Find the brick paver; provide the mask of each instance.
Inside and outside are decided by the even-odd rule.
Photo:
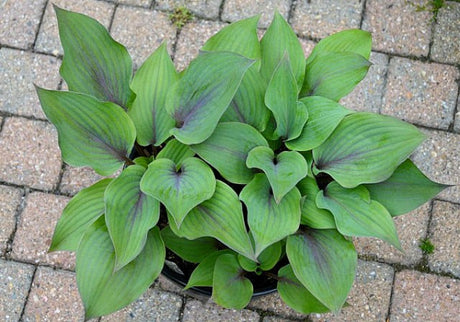
[[[300,313],[292,309],[285,304],[278,293],[276,292],[265,296],[255,297],[257,298],[252,299],[248,306],[250,308],[258,309],[268,311],[279,316],[295,318],[299,319],[306,318],[306,315]]]
[[[2,254],[6,251],[7,243],[11,235],[14,231],[16,224],[16,215],[19,205],[20,205],[23,192],[19,189],[11,187],[0,185],[0,248],[0,254]]]
[[[227,309],[221,307],[215,304],[211,301],[204,303],[200,301],[196,300],[188,300],[185,306],[183,313],[183,320],[181,321],[187,322],[204,321],[202,322],[221,321],[248,321],[259,321],[260,317],[258,313],[245,309],[241,310]]]
[[[222,20],[232,22],[245,18],[260,14],[259,27],[263,28],[267,28],[272,21],[275,10],[276,10],[287,19],[291,3],[289,0],[225,0],[222,15]]]
[[[437,22],[434,28],[433,43],[431,51],[431,58],[436,61],[447,63],[458,64],[460,63],[460,3],[451,1],[448,1],[446,6],[440,9],[437,16]]]
[[[156,9],[165,10],[169,10],[171,11],[177,8],[183,7],[185,3],[190,12],[196,16],[211,19],[217,19],[219,15],[219,11],[223,0],[190,0],[186,2],[182,0],[156,0]]]

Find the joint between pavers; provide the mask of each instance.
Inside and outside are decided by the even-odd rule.
[[[41,27],[44,19],[45,13],[49,0],[47,0],[43,3],[43,7],[41,10],[41,14],[39,22],[35,33],[34,40],[30,48],[27,49],[31,49],[32,53],[35,48],[39,33],[40,33]]]
[[[362,0],[363,2],[361,13],[361,17],[359,25],[359,29],[362,29],[365,18],[366,9],[367,1],[368,0]]]
[[[453,112],[453,117],[451,122],[449,125],[448,130],[454,132],[452,133],[457,133],[455,130],[455,125],[457,121],[458,121],[460,125],[460,120],[457,120],[457,113],[460,112],[460,79],[457,79],[456,82],[458,86],[457,87],[457,97],[455,106]],[[458,69],[459,69],[460,72],[460,66]],[[460,118],[460,113],[459,116]],[[460,133],[460,128],[459,131]]]
[[[222,0],[220,6],[219,5],[218,16],[218,20],[223,22],[222,15],[223,15],[224,7],[226,0]]]
[[[28,188],[21,188],[22,190],[21,200],[15,211],[14,216],[14,227],[6,243],[6,249],[5,247],[4,257],[9,260],[12,260],[11,255],[13,248],[14,239],[16,235],[16,234],[19,224],[20,217],[24,210],[26,205],[27,196],[28,196],[30,192]]]
[[[393,303],[394,287],[395,285],[396,271],[397,270],[393,269],[392,280],[391,287],[390,296],[388,304],[388,308],[386,316],[385,321],[390,321],[391,309]]]
[[[38,267],[36,266],[34,266],[34,271],[33,271],[29,287],[27,294],[25,298],[24,302],[19,319],[19,321],[23,321],[23,317],[25,313],[25,309],[28,302],[34,280]]]
[[[114,5],[112,12],[112,14],[110,20],[109,25],[107,29],[110,34],[113,26],[113,25],[116,12],[117,11],[119,6],[118,2],[117,1]]]
[[[287,18],[288,24],[292,26],[291,20],[292,20],[295,8],[297,3],[296,4],[296,0],[291,0],[291,1],[288,12]]]

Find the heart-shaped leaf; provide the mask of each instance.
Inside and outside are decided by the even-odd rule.
[[[229,105],[238,88],[245,73],[254,61],[234,53],[228,52],[202,52],[190,65],[181,79],[169,90],[166,102],[166,109],[176,122],[176,127],[170,131],[179,141],[187,145],[200,143],[207,139],[213,132],[219,120]]]
[[[110,101],[126,108],[135,97],[134,93],[130,90],[129,85],[132,75],[132,61],[125,47],[112,39],[105,27],[95,20],[85,15],[65,10],[54,6],[57,17],[60,37],[64,51],[63,62],[59,71],[66,82],[70,91],[80,92],[93,96],[102,101]]]
[[[334,131],[323,144],[312,150],[316,168],[315,174],[322,172],[329,174],[343,187],[352,188],[364,183],[376,183],[388,179],[394,171],[413,151],[424,139],[425,137],[416,127],[392,117],[364,112],[360,113],[354,113],[345,117]]]
[[[64,161],[73,166],[90,166],[98,173],[102,175],[110,175],[120,168],[123,163],[129,160],[128,156],[134,145],[136,130],[131,120],[123,109],[111,102],[102,102],[90,96],[78,93],[47,90],[38,87],[36,88],[43,110],[47,117],[57,128],[60,147]]]
[[[336,312],[343,306],[353,283],[357,264],[357,255],[352,242],[347,240],[335,230],[319,230],[309,229],[296,235],[290,236],[287,239],[286,250],[288,258],[295,276],[310,293],[329,309]]]
[[[273,150],[267,147],[260,146],[253,149],[249,152],[246,163],[248,167],[261,169],[266,175],[271,186],[276,203],[280,203],[285,195],[294,188],[297,183],[308,174],[308,164],[302,155],[295,151],[284,151],[275,157]]]
[[[211,168],[198,158],[191,157],[183,161],[179,169],[173,161],[163,158],[152,161],[141,182],[141,190],[147,194],[157,199],[163,204],[172,215],[177,226],[180,227],[185,217],[194,207],[213,196],[216,185],[216,181]]]
[[[144,248],[137,258],[118,271],[114,272],[115,262],[115,254],[110,237],[104,222],[104,218],[102,217],[91,226],[83,238],[77,251],[76,268],[76,276],[79,292],[85,308],[85,320],[100,316],[109,314],[122,308],[135,300],[148,289],[160,273],[164,263],[165,255],[165,250],[158,227],[150,231]]]
[[[254,174],[252,170],[248,169],[246,165],[247,154],[255,147],[260,146],[268,146],[267,142],[261,134],[254,128],[246,124],[234,122],[219,123],[214,132],[207,140],[200,144],[191,146],[191,148],[202,158],[216,169],[227,180],[233,183],[243,184],[247,183],[252,179]]]
[[[177,81],[178,76],[173,63],[167,51],[166,43],[163,43],[142,65],[136,73],[131,84],[131,88],[136,94],[136,98],[133,103],[128,112],[136,127],[137,133],[137,141],[141,146],[155,145],[157,146],[163,143],[170,135],[170,130],[174,127],[175,123],[165,109],[165,105],[167,90]]]
[[[290,192],[283,198],[280,203],[276,203],[271,191],[270,185],[264,174],[257,174],[251,182],[244,187],[240,194],[240,198],[245,204],[247,208],[247,219],[249,227],[255,243],[255,252],[257,256],[266,248],[272,244],[295,232],[299,228],[300,222],[300,194],[297,188],[292,188]]]
[[[278,262],[280,258],[283,253],[283,249],[282,242],[280,241],[269,246],[263,251],[261,253],[258,257],[259,264],[259,268],[263,271],[268,271],[272,269]]]
[[[143,166],[137,165],[132,165],[123,170],[120,176],[112,181],[107,188],[104,196],[106,207],[105,221],[115,249],[116,259],[115,270],[119,270],[139,255],[145,244],[149,230],[157,224],[160,212],[160,205],[158,201],[152,197],[145,194],[140,190],[140,182],[146,170]]]
[[[224,254],[235,254],[231,250],[225,249],[226,250],[216,251],[208,254],[198,265],[194,270],[191,275],[187,284],[183,289],[188,289],[192,287],[200,286],[207,287],[212,287],[213,281],[213,276],[216,262],[217,258]]]
[[[183,144],[175,139],[171,139],[165,146],[157,155],[157,159],[163,158],[171,160],[179,167],[184,160],[195,155],[195,151],[191,150],[189,146]]]
[[[384,206],[377,202],[370,199],[369,193],[364,186],[360,186],[353,189],[345,189],[335,182],[331,182],[324,191],[320,191],[317,196],[316,201],[318,207],[329,210],[334,216],[337,228],[340,233],[347,236],[363,236],[376,237],[386,241],[401,250],[400,244],[394,224],[391,216]]]
[[[113,180],[108,178],[100,181],[87,188],[81,190],[78,194],[74,196],[64,209],[60,218],[56,226],[49,251],[65,250],[72,251],[76,251],[83,235],[89,226],[101,216],[105,210],[104,195],[107,185]]]

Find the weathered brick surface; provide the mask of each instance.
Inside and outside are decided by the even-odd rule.
[[[233,22],[245,18],[260,14],[259,27],[263,28],[267,28],[271,22],[275,11],[277,11],[287,19],[290,7],[290,0],[225,0],[222,15],[222,20],[224,21]]]
[[[11,187],[0,185],[0,250],[0,254],[4,253],[6,249],[8,241],[15,228],[16,222],[16,213],[19,206],[21,202],[23,192],[19,189]]]
[[[297,320],[294,320],[282,317],[276,316],[266,316],[263,318],[263,322],[292,322]]]
[[[440,62],[456,64],[460,64],[460,3],[451,1],[448,1],[444,7],[439,10],[436,23],[434,28],[433,43],[430,55],[432,59]]]
[[[277,315],[294,318],[306,318],[306,315],[300,313],[287,306],[281,298],[278,292],[275,292],[270,294],[252,299],[247,308],[258,309],[268,311]]]
[[[183,314],[183,322],[207,321],[211,322],[212,321],[259,321],[260,318],[258,313],[245,309],[241,310],[225,309],[215,304],[211,301],[209,301],[205,304],[197,300],[188,300],[185,306]]]
[[[61,192],[67,194],[74,195],[83,189],[90,186],[100,180],[104,178],[89,167],[81,167],[77,168],[66,165],[64,170],[62,179],[59,188]]]
[[[146,7],[147,8],[151,6],[153,0],[109,0],[107,1],[112,2],[122,4],[138,6]]]
[[[162,10],[168,10],[172,11],[176,8],[179,8],[184,6],[190,10],[196,16],[210,19],[214,19],[218,18],[219,14],[219,10],[223,0],[189,0],[185,2],[182,0],[156,0],[156,8]]]
[[[454,129],[453,127],[454,132],[460,133],[460,92],[459,95],[457,103],[457,113],[455,114]]]

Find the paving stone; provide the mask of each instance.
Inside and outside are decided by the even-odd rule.
[[[180,310],[182,306],[182,299],[180,296],[166,292],[157,290],[151,288],[144,293],[139,299],[127,307],[113,314],[106,316],[101,319],[102,322],[121,321],[178,321],[180,318]]]
[[[386,92],[383,101],[382,113],[394,116],[412,123],[443,129],[447,129],[452,122],[457,98],[458,88],[456,80],[460,75],[459,71],[455,67],[433,63],[426,63],[403,58],[394,58],[390,61],[387,81]]]
[[[95,19],[107,28],[108,28],[114,9],[114,4],[108,3],[103,1],[91,0],[81,0],[77,1],[71,0],[54,0],[48,2],[35,46],[35,49],[41,52],[51,53],[54,55],[62,55],[63,51],[60,43],[56,16],[53,7],[54,4],[61,8],[85,14]]]
[[[147,8],[151,6],[152,2],[152,0],[108,0],[106,1],[122,4],[140,6],[145,7]]]
[[[5,119],[0,137],[0,180],[20,185],[26,185],[35,188],[49,190],[56,186],[61,168],[61,163],[60,152],[57,141],[57,134],[53,126],[47,122],[41,121],[35,121],[17,117],[10,117]]]
[[[439,10],[437,17],[437,22],[434,28],[433,43],[430,56],[433,60],[446,63],[460,64],[460,3],[451,1],[448,1],[444,7]]]
[[[293,320],[281,317],[275,316],[267,316],[263,318],[263,322],[292,322],[297,320]]]
[[[385,82],[385,78],[387,73],[389,60],[387,55],[372,52],[370,58],[372,64],[366,76],[351,93],[342,99],[340,103],[349,108],[359,111],[365,111],[377,113],[379,112],[382,105],[382,99]]]
[[[434,204],[429,237],[435,247],[434,252],[430,255],[428,255],[428,262],[431,269],[437,272],[448,272],[460,278],[460,241],[458,237],[460,234],[460,205],[439,201],[435,201]]]
[[[81,167],[77,168],[66,165],[60,185],[60,191],[63,193],[73,195],[77,194],[81,190],[90,186],[100,180],[104,178],[104,177],[96,173],[95,171],[88,167]]]
[[[185,295],[188,293],[187,292],[183,290],[183,288],[176,283],[172,281],[163,275],[160,275],[157,280],[158,280],[158,284],[161,289],[166,291],[175,293],[183,295]]]
[[[355,247],[359,254],[372,256],[389,263],[397,263],[405,265],[413,265],[419,262],[422,258],[423,254],[419,246],[420,239],[425,238],[427,231],[427,227],[429,219],[429,203],[426,204],[411,212],[405,215],[395,217],[394,220],[402,248],[404,252],[398,250],[389,244],[379,239],[373,238],[366,238],[362,237],[354,239]]]
[[[347,29],[354,28],[359,28],[361,19],[361,14],[364,1],[332,0],[312,0],[310,1],[298,1],[293,13],[292,22],[293,29],[300,35],[315,38],[323,38],[333,33]]]
[[[317,43],[311,40],[307,40],[302,38],[299,38],[299,40],[303,49],[306,59],[310,55]]]
[[[1,15],[0,24],[0,44],[26,49],[31,48],[35,40],[36,34],[38,29],[43,8],[45,6],[46,0],[29,1],[25,0],[16,0],[12,1],[0,1],[0,8]]]
[[[34,279],[27,303],[25,307],[23,319],[24,322],[33,321],[84,321],[84,308],[78,293],[77,285],[74,273],[66,271],[56,270],[45,267],[38,267]]]
[[[188,66],[188,65],[192,59],[198,56],[199,50],[207,40],[226,25],[220,22],[199,20],[190,23],[184,26],[181,31],[177,43],[174,61],[177,69],[181,70]]]
[[[176,29],[170,21],[167,14],[162,12],[133,7],[119,6],[116,11],[111,31],[112,36],[126,47],[133,58],[133,62],[137,68],[147,59],[149,55],[159,47],[162,43],[166,41],[168,45],[169,52],[172,53],[172,47],[175,41],[176,33]]]
[[[0,49],[0,74],[3,78],[0,82],[0,111],[20,115],[30,116],[44,119],[46,118],[40,106],[38,98],[33,84],[50,89],[56,89],[60,81],[59,70],[60,61],[54,57],[5,48]]]
[[[424,56],[428,55],[431,36],[431,22],[432,14],[429,10],[423,11],[416,11],[416,5],[426,5],[426,0],[414,0],[410,1],[402,0],[389,0],[385,1],[377,0],[368,0],[366,3],[366,10],[363,23],[362,28],[371,32],[373,37],[373,49],[384,52],[391,53],[396,53],[405,55]]]
[[[233,22],[259,14],[261,15],[258,26],[262,28],[267,28],[270,24],[273,18],[274,13],[276,10],[287,19],[290,9],[291,1],[287,0],[225,0],[222,15],[222,20],[224,21]]]
[[[453,130],[458,133],[460,133],[460,94],[458,99],[457,106],[457,111],[458,111],[455,116],[454,126]]]
[[[210,321],[238,321],[242,322],[247,321],[259,321],[260,318],[258,313],[245,309],[240,310],[228,309],[223,308],[217,305],[210,300],[206,303],[196,300],[188,300],[184,308],[183,317],[182,321],[187,322],[192,322],[199,321],[203,322]]]
[[[455,279],[418,272],[418,271],[406,270],[396,273],[389,321],[458,321],[458,309],[460,306],[460,281]]]
[[[276,292],[263,296],[257,297],[252,299],[247,308],[253,309],[257,309],[265,311],[286,317],[290,317],[298,319],[303,319],[307,317],[307,316],[294,310],[284,303],[280,296],[278,292]]]
[[[184,7],[184,6],[192,12],[196,16],[210,19],[214,19],[218,18],[219,14],[219,10],[223,0],[186,0],[188,1],[180,0],[155,0],[156,8],[162,10],[168,10],[173,11],[175,8]]]
[[[0,259],[0,320],[8,322],[19,321],[20,316],[32,281],[34,266]]]
[[[0,254],[2,254],[6,249],[8,241],[15,228],[16,222],[16,215],[17,209],[21,203],[22,195],[22,191],[16,188],[5,186],[0,185],[0,223],[1,221],[0,230]]]
[[[457,202],[460,200],[460,134],[456,134],[442,131],[426,130],[421,130],[427,135],[427,139],[417,149],[411,158],[415,163],[431,180],[446,184],[454,185],[440,193],[437,198],[448,201]]]
[[[393,267],[383,264],[374,262],[358,261],[358,266],[355,281],[347,300],[350,306],[342,308],[339,314],[335,315],[331,313],[323,314],[313,314],[309,316],[314,321],[385,321],[388,311],[394,274]]]
[[[20,216],[17,230],[14,238],[12,250],[12,258],[37,264],[47,264],[69,269],[73,269],[75,265],[75,257],[73,253],[67,252],[56,252],[48,253],[48,249],[51,243],[54,230],[56,224],[61,215],[62,211],[68,202],[70,198],[39,192],[33,192],[26,197],[26,205]]]

